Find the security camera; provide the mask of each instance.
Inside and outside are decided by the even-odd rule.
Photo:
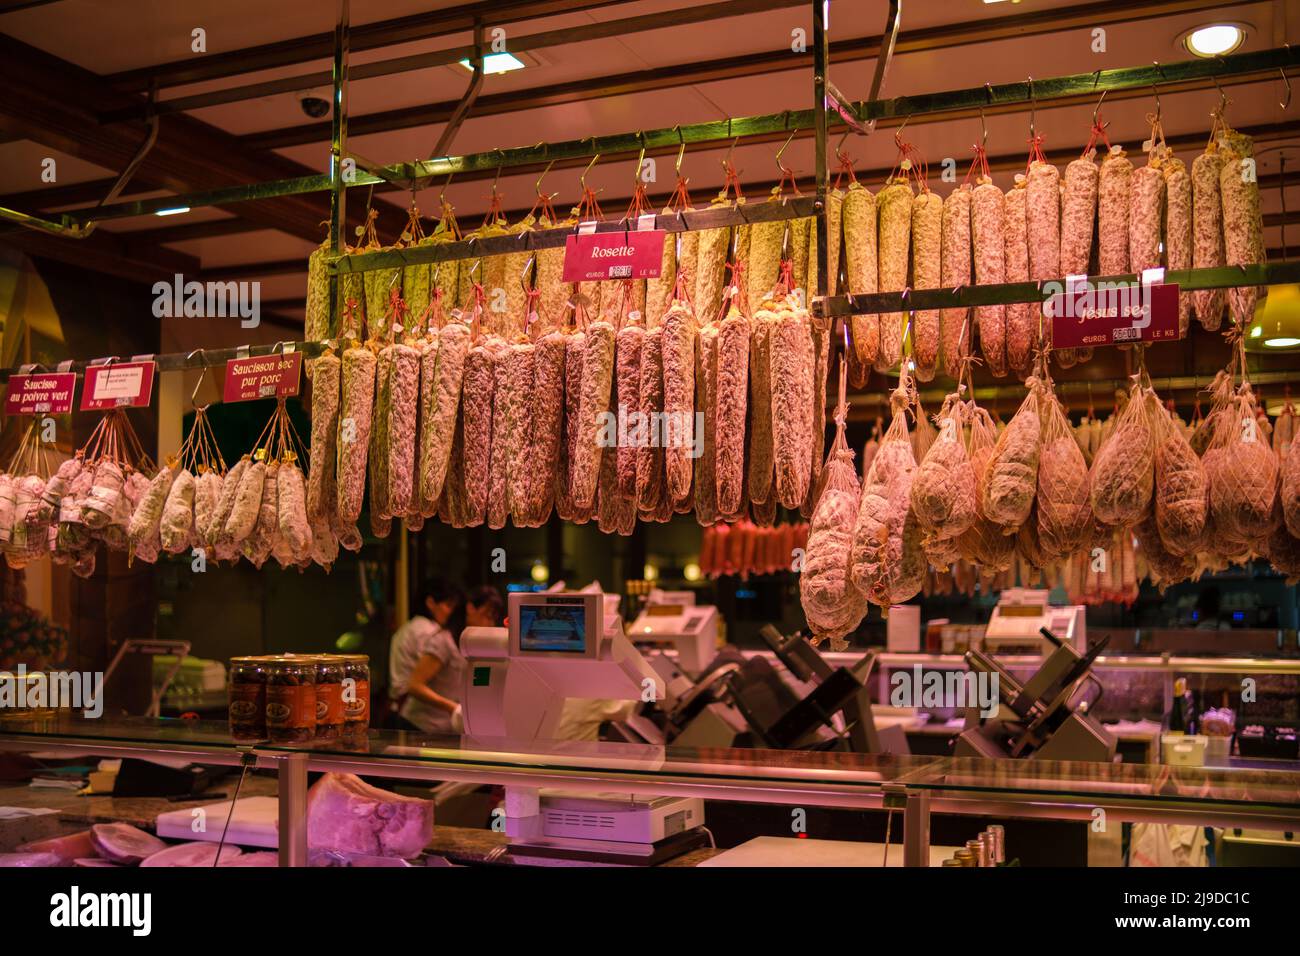
[[[330,112],[330,102],[323,98],[311,95],[301,95],[300,100],[300,105],[303,112],[310,118],[319,119],[327,116]]]

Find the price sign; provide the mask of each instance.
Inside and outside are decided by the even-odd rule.
[[[1180,338],[1178,311],[1178,285],[1164,283],[1105,285],[1094,288],[1089,282],[1069,286],[1068,291],[1053,296],[1044,303],[1044,310],[1051,320],[1053,349],[1091,347],[1143,342],[1171,341]]]
[[[19,374],[10,376],[7,382],[5,400],[5,413],[9,415],[64,414],[72,411],[76,381],[76,374],[72,372],[61,373]]]
[[[563,282],[656,278],[660,276],[665,232],[661,230],[647,230],[569,235],[566,240]]]
[[[85,382],[80,407],[81,411],[97,411],[123,407],[141,407],[150,405],[156,365],[153,361],[144,361],[87,367],[85,375]]]
[[[264,398],[277,398],[297,395],[299,391],[302,354],[297,352],[228,360],[226,368],[223,400],[228,403],[246,401]]]

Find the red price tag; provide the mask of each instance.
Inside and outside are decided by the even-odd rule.
[[[1181,338],[1178,315],[1178,285],[1157,283],[1143,285],[1138,283],[1095,288],[1089,283],[1079,283],[1045,301],[1044,308],[1052,323],[1052,348],[1058,349],[1103,346],[1142,342],[1172,341]]]
[[[19,374],[10,376],[7,382],[5,400],[5,414],[10,415],[63,414],[72,412],[76,378],[75,372],[65,373]]]
[[[297,395],[299,390],[302,355],[297,352],[228,360],[226,368],[223,400],[227,403],[239,402],[265,398],[277,398]]]
[[[567,236],[563,275],[563,282],[655,278],[660,276],[665,232],[661,230],[613,232],[572,235]]]
[[[85,375],[85,381],[80,407],[81,411],[94,411],[107,410],[119,407],[141,407],[150,405],[156,365],[153,361],[145,362],[117,363],[109,365],[87,367]]]

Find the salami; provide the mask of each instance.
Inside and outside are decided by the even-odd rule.
[[[1005,262],[1005,201],[1002,192],[988,178],[981,180],[972,192],[971,232],[975,282],[979,284],[1000,284],[1007,281]],[[1005,376],[1007,372],[1006,341],[1007,307],[1001,304],[975,307],[975,317],[982,355],[989,370],[994,376]],[[943,358],[945,374],[956,380],[959,373],[959,359],[972,351],[972,330],[944,325],[943,330]]]
[[[778,313],[771,334],[771,410],[776,497],[783,507],[798,510],[806,495],[811,472],[814,368],[815,358],[808,313],[790,303]]]
[[[938,289],[941,282],[941,242],[944,202],[938,195],[926,189],[914,199],[912,207],[912,241],[913,285],[921,289]],[[913,355],[917,379],[924,381],[932,381],[938,366],[940,347],[940,310],[918,310],[913,315]]]
[[[374,351],[357,345],[344,351],[342,362],[342,402],[340,410],[337,449],[338,514],[343,523],[354,524],[360,514],[364,497],[368,455],[374,410],[377,361]]]
[[[1017,173],[1016,182],[1005,194],[1004,221],[1005,281],[1009,283],[1026,282],[1030,280],[1027,221],[1027,191],[1025,178]],[[1008,367],[1023,377],[1029,371],[1037,326],[1037,307],[1027,303],[1007,304],[1006,320],[1006,355]]]
[[[878,230],[876,198],[861,183],[853,182],[846,191],[842,205],[843,240],[848,292],[855,294],[873,294],[879,291],[878,278]],[[866,368],[873,366],[879,353],[880,331],[880,317],[876,315],[853,315],[849,320],[852,345],[859,364]],[[757,301],[751,298],[751,302],[757,306]]]
[[[881,293],[899,292],[908,287],[910,234],[912,216],[913,194],[911,184],[903,178],[890,181],[877,195],[878,229],[878,288]],[[874,366],[878,371],[885,371],[898,366],[902,353],[903,315],[890,313],[880,319],[880,345]],[[969,269],[969,195],[965,209],[967,269]]]
[[[1220,186],[1220,176],[1224,163],[1224,156],[1219,150],[1216,142],[1212,141],[1205,151],[1194,159],[1192,167],[1193,220],[1193,267],[1197,269],[1219,267],[1226,264]],[[1192,293],[1193,307],[1198,320],[1206,330],[1213,331],[1220,327],[1226,301],[1225,289],[1199,290]]]

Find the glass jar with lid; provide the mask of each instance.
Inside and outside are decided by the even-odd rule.
[[[266,727],[269,740],[275,743],[308,743],[315,737],[317,712],[316,689],[317,658],[310,656],[281,655],[265,658],[263,662],[266,673]]]
[[[254,656],[231,657],[228,681],[229,715],[229,727],[232,738],[238,742],[258,742],[266,739],[266,673],[263,663],[265,658]]]
[[[343,736],[349,738],[365,737],[370,725],[370,672],[368,655],[360,654],[336,655],[342,661],[344,670],[343,693],[343,705],[344,713]]]
[[[345,668],[340,656],[327,654],[316,656],[315,686],[316,700],[315,712],[316,716],[315,739],[336,739],[342,735],[345,721],[344,686]]]

